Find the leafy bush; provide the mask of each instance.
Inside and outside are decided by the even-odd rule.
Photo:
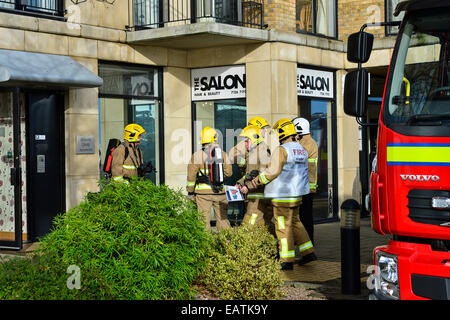
[[[195,205],[178,191],[174,191],[166,186],[155,186],[152,182],[135,180],[130,185],[120,184],[104,184],[102,192],[90,195],[78,206],[56,217],[53,230],[41,240],[39,253],[32,259],[15,259],[5,263],[0,263],[0,299],[187,299],[193,296],[191,284],[205,266],[211,242],[210,236],[204,229],[204,222],[199,219]],[[68,290],[66,283],[69,276],[66,271],[70,265],[79,266],[81,273],[81,289]]]
[[[215,236],[213,241],[214,249],[211,253],[210,258],[200,281],[206,285],[210,291],[222,299],[278,299],[282,294],[280,287],[282,283],[280,265],[278,261],[274,258],[276,255],[276,243],[274,237],[269,233],[265,227],[259,226],[241,226],[222,230]]]

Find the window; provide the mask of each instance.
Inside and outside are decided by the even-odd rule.
[[[226,152],[229,152],[231,148],[235,146],[236,143],[242,128],[246,127],[246,106],[245,99],[230,99],[226,100],[204,101],[194,103],[195,113],[194,139],[199,142],[200,136],[200,131],[206,126],[214,127],[218,133],[218,142]],[[200,147],[194,140],[194,150],[198,150]]]
[[[396,18],[393,14],[398,3],[402,1],[403,0],[386,0],[385,3],[385,9],[386,21],[389,22],[398,21],[402,21],[402,20],[404,16],[404,12],[401,12]],[[398,26],[386,26],[386,35],[394,35],[398,33]]]
[[[296,0],[296,26],[297,32],[304,32],[318,34],[334,38],[337,36],[336,31],[336,0]]]
[[[224,151],[228,154],[231,148],[235,146],[240,139],[239,135],[244,127],[247,125],[246,116],[246,101],[244,97],[237,99],[232,99],[209,101],[201,101],[193,102],[194,127],[193,144],[193,148],[194,152],[201,148],[200,139],[200,132],[204,127],[209,126],[216,129],[218,136],[218,142]],[[232,225],[238,221],[242,221],[245,211],[244,202],[231,202],[228,204],[227,215]],[[242,173],[237,165],[233,163],[232,167],[233,173],[231,177],[225,178],[224,185],[235,185],[238,180],[242,177]],[[210,217],[214,221],[214,216]]]
[[[104,157],[108,143],[111,138],[123,139],[123,129],[127,124],[136,123],[142,126],[146,131],[140,147],[143,152],[144,162],[151,161],[157,172],[153,172],[145,176],[156,184],[163,182],[162,172],[164,163],[160,140],[163,130],[161,117],[162,113],[161,88],[162,74],[160,69],[156,68],[106,63],[99,63],[99,76],[103,78],[103,86],[99,88],[100,150],[100,168],[103,168]]]
[[[17,12],[33,12],[53,15],[60,16],[64,16],[63,4],[62,0],[0,0],[0,9],[7,9],[14,10]]]
[[[134,21],[136,26],[143,27],[157,27],[159,23],[159,1],[154,0],[150,1],[146,0],[135,0],[133,6],[134,4]]]
[[[333,162],[331,142],[331,124],[332,120],[331,113],[332,104],[329,100],[307,99],[302,97],[298,99],[299,111],[299,116],[307,119],[310,123],[310,132],[311,136],[316,142],[318,146],[318,156],[317,179],[318,184],[317,193],[314,199],[314,213],[313,218],[315,222],[334,217],[333,206],[332,202],[333,198]]]

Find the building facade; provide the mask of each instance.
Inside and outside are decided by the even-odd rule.
[[[359,129],[355,120],[343,114],[343,80],[347,71],[356,67],[346,61],[346,38],[349,33],[358,31],[361,23],[370,22],[374,12],[366,9],[370,1],[300,0],[236,1],[220,0],[175,1],[169,0],[30,0],[26,1],[2,0],[0,6],[0,142],[2,153],[0,172],[0,247],[20,248],[22,241],[35,241],[47,233],[55,215],[79,204],[87,192],[97,192],[109,138],[122,138],[124,126],[133,122],[141,124],[147,131],[142,147],[145,161],[152,161],[158,171],[147,176],[153,181],[184,190],[186,183],[186,167],[192,152],[198,148],[199,131],[208,124],[220,131],[220,141],[227,152],[236,142],[240,131],[252,116],[263,116],[271,125],[281,118],[307,117],[311,124],[312,135],[319,145],[319,190],[315,206],[317,220],[337,219],[340,203],[349,198],[359,199]],[[374,51],[368,65],[375,76],[371,95],[376,106],[395,39],[379,29]],[[387,2],[371,1],[384,13]]]

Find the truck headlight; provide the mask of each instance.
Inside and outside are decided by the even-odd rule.
[[[399,291],[398,272],[398,264],[396,255],[389,254],[379,250],[376,254],[376,261],[378,268],[378,280],[379,282],[375,290],[380,294],[388,298],[393,299],[399,299],[400,297]]]

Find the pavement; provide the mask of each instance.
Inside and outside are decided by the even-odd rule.
[[[318,260],[314,261],[302,266],[294,265],[294,270],[290,271],[283,271],[282,278],[286,284],[297,287],[299,286],[311,290],[318,297],[330,300],[368,300],[369,292],[366,283],[368,277],[367,268],[373,264],[373,249],[377,246],[389,244],[389,236],[383,236],[372,231],[370,217],[360,219],[360,265],[361,293],[356,295],[342,294],[341,285],[341,234],[340,221],[320,224],[315,224],[314,231],[315,252]]]

